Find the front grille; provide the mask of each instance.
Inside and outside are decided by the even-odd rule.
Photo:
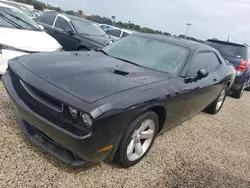
[[[63,105],[62,103],[58,101],[53,99],[54,98],[49,97],[38,90],[29,86],[26,84],[21,80],[20,81],[20,82],[23,87],[30,95],[32,97],[43,104],[49,107],[58,112],[63,112]]]
[[[75,135],[80,136],[84,136],[90,133],[89,132],[89,131],[84,129],[80,129],[79,126],[82,122],[78,122],[72,119],[67,109],[68,108],[63,108],[63,106],[62,102],[58,101],[35,88],[27,84],[25,84],[22,80],[20,83],[20,78],[16,75],[14,74],[12,70],[10,70],[10,76],[14,87],[18,95],[22,100],[32,111],[53,123],[54,124]]]

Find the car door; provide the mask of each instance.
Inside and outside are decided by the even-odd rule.
[[[64,18],[60,16],[57,16],[56,20],[54,24],[55,37],[59,43],[63,46],[63,50],[68,51],[78,50],[77,49],[79,43],[79,40],[75,37],[76,33],[70,22]]]
[[[220,84],[219,76],[216,70],[220,68],[221,63],[215,53],[208,51],[202,51],[193,56],[193,57],[186,66],[186,72],[183,77],[177,79],[178,81],[175,87],[176,87],[178,91],[176,91],[176,97],[172,98],[167,104],[167,108],[169,109],[167,120],[169,124],[166,128],[170,128],[184,121],[203,110],[211,103],[217,98],[222,88]],[[196,78],[198,71],[203,68],[208,69],[209,75],[205,78],[200,79],[195,81],[186,81],[190,78]]]
[[[199,80],[196,82],[186,83],[187,87],[192,86],[190,87],[195,86],[197,89],[199,95],[198,98],[200,101],[198,107],[197,105],[197,110],[199,111],[203,110],[206,106],[215,100],[218,96],[222,88],[219,83],[220,83],[220,77],[217,72],[216,70],[220,68],[221,64],[220,60],[219,59],[216,54],[212,51],[203,51],[201,52],[200,52],[195,56],[193,61],[187,72],[186,77],[194,77],[196,76],[198,71],[201,69],[206,68],[209,73],[207,77]]]

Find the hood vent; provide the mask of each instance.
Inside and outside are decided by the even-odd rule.
[[[121,76],[125,76],[129,74],[129,72],[127,72],[120,70],[114,70],[114,74],[121,75]]]

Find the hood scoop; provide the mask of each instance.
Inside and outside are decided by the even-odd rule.
[[[129,72],[127,72],[120,70],[115,69],[113,73],[118,75],[125,76],[129,74]]]

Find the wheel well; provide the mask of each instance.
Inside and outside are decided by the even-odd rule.
[[[167,112],[166,114],[166,110],[165,107],[161,106],[156,106],[149,109],[150,110],[151,110],[155,113],[157,114],[159,121],[159,132],[161,131],[165,123]]]

